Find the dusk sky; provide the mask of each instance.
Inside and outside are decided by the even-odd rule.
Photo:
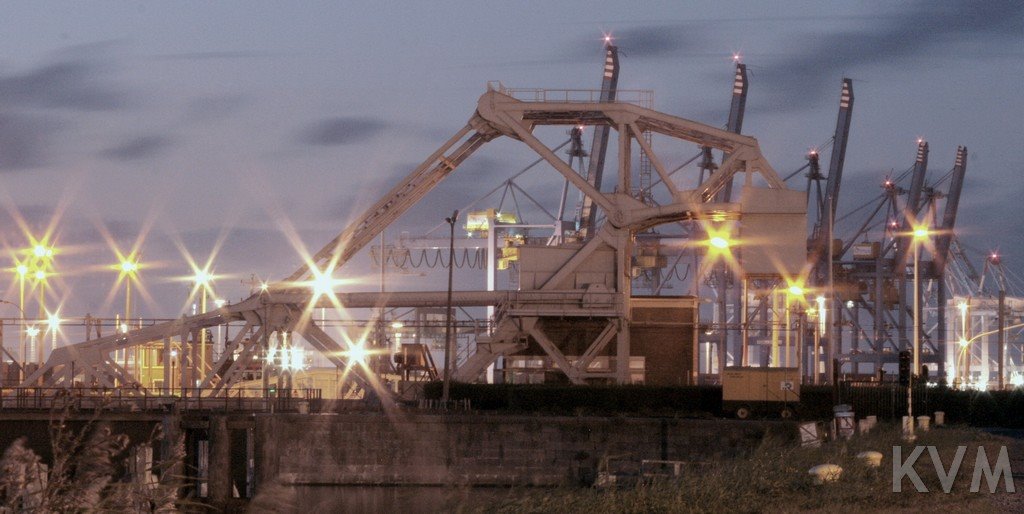
[[[52,225],[58,275],[49,304],[61,303],[61,316],[112,316],[123,309],[123,289],[114,290],[116,253],[139,247],[146,300],[139,300],[136,315],[165,318],[185,313],[189,285],[172,278],[191,274],[186,254],[202,265],[216,249],[217,296],[235,301],[248,295],[250,274],[271,280],[286,277],[303,262],[287,234],[315,252],[467,122],[489,79],[514,87],[599,88],[603,61],[602,34],[611,34],[622,52],[620,89],[653,89],[655,110],[723,127],[731,93],[734,52],[749,66],[751,87],[743,133],[756,137],[774,168],[784,177],[804,164],[806,151],[829,140],[834,130],[841,78],[853,78],[856,99],[839,212],[843,213],[879,194],[881,181],[912,166],[919,136],[931,144],[929,183],[951,170],[957,145],[967,145],[970,154],[958,225],[968,246],[985,251],[998,248],[1009,270],[1023,270],[1024,121],[1024,2],[1016,1],[830,2],[633,2],[611,1],[567,2],[287,2],[249,1],[152,1],[0,2],[0,196],[5,266],[5,300],[18,301],[12,255],[29,245],[18,219],[38,238]],[[537,158],[525,146],[508,140],[488,144],[388,233],[389,239],[400,231],[422,232]],[[365,251],[341,275],[369,277],[360,290],[377,290]],[[693,148],[665,150],[671,168],[690,158]],[[541,170],[535,183],[562,184],[551,170]],[[562,129],[544,134],[552,147],[566,138]],[[803,189],[802,175],[788,184]],[[692,188],[693,175],[679,181]]]

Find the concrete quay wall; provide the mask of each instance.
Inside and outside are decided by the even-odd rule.
[[[379,414],[287,414],[257,415],[254,436],[258,481],[262,485],[272,482],[297,485],[451,485],[548,486],[591,482],[602,459],[609,457],[638,462],[642,459],[676,460],[699,463],[738,456],[757,445],[770,432],[792,437],[796,431],[794,425],[751,421],[604,417],[556,417],[460,414],[448,415],[403,413],[394,418]]]

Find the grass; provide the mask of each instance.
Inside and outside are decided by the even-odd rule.
[[[717,462],[678,481],[663,481],[626,489],[603,491],[591,489],[517,489],[490,505],[475,508],[464,505],[459,510],[465,512],[534,513],[556,512],[592,514],[598,512],[632,513],[761,512],[827,512],[831,513],[940,511],[947,512],[1018,512],[1021,506],[1005,507],[1006,495],[990,495],[983,479],[981,492],[972,494],[969,490],[978,445],[985,446],[993,466],[1000,446],[1010,444],[1009,440],[971,429],[947,428],[922,433],[914,444],[903,443],[895,426],[881,425],[873,433],[844,441],[828,443],[819,448],[802,448],[777,440],[767,440],[746,458]],[[944,469],[948,469],[959,444],[969,447],[950,494],[944,494],[927,450],[917,461],[915,468],[931,492],[918,494],[909,479],[903,479],[903,493],[893,493],[893,446],[902,443],[905,460],[916,444],[937,446]],[[843,468],[842,476],[835,484],[815,485],[807,472],[812,466],[823,463],[837,464]],[[868,450],[880,451],[884,456],[881,468],[869,468],[856,458],[857,453]],[[1011,447],[1011,460],[1020,453]]]

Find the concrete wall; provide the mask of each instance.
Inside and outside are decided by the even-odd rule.
[[[634,460],[661,459],[701,462],[736,456],[758,444],[769,429],[796,432],[792,427],[766,423],[725,420],[698,420],[467,415],[403,414],[394,420],[379,414],[310,415],[284,414],[257,416],[255,434],[259,487],[276,480],[289,484],[355,485],[362,484],[417,485],[465,484],[472,485],[554,485],[578,483],[592,480],[600,459],[610,455]]]

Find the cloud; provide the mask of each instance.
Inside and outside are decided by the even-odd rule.
[[[335,146],[352,144],[367,140],[383,131],[388,126],[384,121],[377,119],[353,117],[335,117],[321,120],[310,124],[299,132],[298,140],[303,143],[315,146]]]
[[[124,161],[138,160],[151,157],[159,153],[172,143],[168,137],[151,135],[137,137],[105,150],[101,152],[102,156],[111,160]]]
[[[21,106],[68,109],[82,111],[105,111],[123,108],[126,104],[127,95],[122,91],[100,80],[102,70],[95,60],[80,57],[65,59],[38,67],[21,74],[14,74],[0,77],[0,96],[7,106]]]
[[[768,64],[759,73],[774,100],[773,105],[777,108],[795,107],[821,98],[832,89],[841,74],[856,74],[859,66],[882,62],[893,62],[925,55],[944,43],[954,42],[958,44],[995,42],[1001,38],[1019,39],[1024,23],[1024,3],[1014,0],[979,2],[967,0],[917,2],[911,7],[869,23],[862,23],[858,29],[815,35],[802,35],[790,45],[796,54]]]
[[[249,100],[242,95],[232,94],[227,95],[213,96],[194,99],[190,101],[186,108],[184,117],[187,122],[201,122],[221,120],[228,117],[242,108]]]
[[[59,125],[35,116],[11,113],[0,113],[0,170],[16,170],[37,167],[45,163],[49,137],[59,130]]]

